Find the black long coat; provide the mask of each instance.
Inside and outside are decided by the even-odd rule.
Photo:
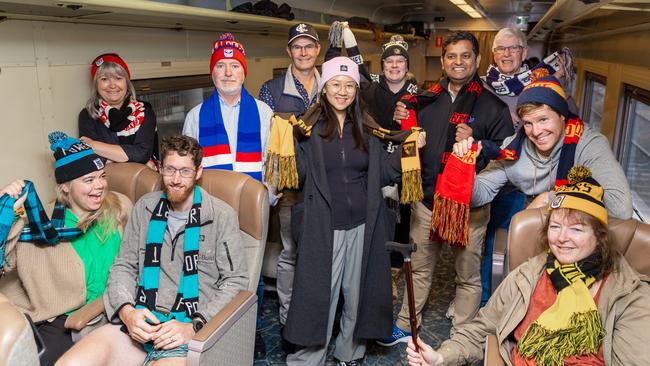
[[[288,341],[303,346],[323,346],[326,342],[329,304],[330,300],[333,241],[333,230],[331,224],[331,196],[324,164],[323,151],[323,139],[319,135],[320,122],[314,126],[310,138],[299,143],[296,149],[298,172],[303,188],[304,200],[294,206],[292,227],[297,240],[297,261],[290,307],[284,334]],[[389,336],[392,330],[392,307],[390,261],[389,254],[385,249],[385,243],[395,224],[395,219],[386,207],[382,196],[381,187],[399,180],[401,176],[400,159],[402,153],[399,149],[389,155],[378,138],[368,135],[369,164],[368,169],[366,216],[361,278],[360,302],[354,336],[360,339],[374,339]]]

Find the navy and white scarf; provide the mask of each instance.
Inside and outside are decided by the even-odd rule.
[[[486,79],[487,83],[494,91],[497,95],[508,96],[518,96],[528,84],[540,77],[552,75],[560,69],[560,55],[570,58],[570,52],[566,47],[562,50],[555,52],[547,57],[541,62],[530,69],[523,63],[521,67],[514,75],[508,75],[500,73],[498,69],[495,65],[491,64],[488,69]],[[570,60],[565,61],[565,67],[569,73]]]
[[[199,282],[197,262],[199,251],[200,227],[200,216],[202,197],[199,187],[195,185],[193,202],[185,228],[184,249],[183,271],[180,280],[176,298],[171,310],[165,313],[156,308],[156,302],[159,284],[161,254],[167,223],[169,208],[169,202],[164,192],[161,197],[152,214],[149,224],[145,249],[144,267],[142,271],[136,296],[136,308],[147,308],[154,314],[161,323],[174,319],[181,322],[189,323],[193,314],[198,311],[199,295]],[[144,349],[148,352],[153,349],[153,344],[145,344]]]

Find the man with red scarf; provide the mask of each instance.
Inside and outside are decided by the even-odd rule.
[[[404,101],[411,110],[408,119],[402,122],[403,129],[416,124],[426,131],[426,145],[421,151],[422,177],[424,199],[412,206],[410,237],[417,245],[418,250],[412,254],[412,262],[415,302],[418,324],[421,324],[421,312],[428,298],[435,266],[443,241],[431,239],[431,228],[433,199],[438,177],[442,172],[458,134],[469,133],[476,139],[493,141],[498,145],[507,137],[513,134],[513,126],[507,105],[499,100],[495,95],[485,90],[477,74],[480,58],[478,42],[472,34],[467,32],[452,33],[443,43],[441,62],[446,77],[427,92],[419,92],[417,96],[408,96]],[[473,247],[454,246],[457,285],[456,289],[454,327],[472,319],[478,310],[481,292],[480,274],[481,248]],[[404,300],[391,336],[377,343],[388,346],[407,341],[410,336],[407,301]],[[483,240],[490,210],[482,208],[470,212],[472,225],[469,230],[469,238],[479,237],[479,240],[469,240],[480,244]],[[477,172],[486,166],[487,160],[479,158],[476,165]],[[481,229],[473,230],[474,222]]]

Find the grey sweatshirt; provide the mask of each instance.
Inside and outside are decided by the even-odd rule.
[[[237,214],[228,204],[210,195],[201,188],[202,198],[201,213],[200,245],[198,261],[199,281],[199,300],[198,313],[208,321],[241,291],[248,288],[248,276],[245,253],[241,240]],[[120,251],[111,269],[104,295],[104,303],[108,317],[112,322],[117,320],[117,312],[125,303],[134,305],[137,287],[143,267],[147,234],[151,215],[161,196],[161,192],[152,192],[142,197],[136,204],[125,230]],[[171,309],[177,294],[184,258],[184,226],[173,239],[166,229],[160,257],[161,261],[158,292],[156,306],[165,309]]]
[[[481,173],[476,176],[471,203],[471,207],[481,206],[491,202],[502,187],[509,182],[525,194],[531,196],[535,196],[545,192],[552,192],[556,177],[557,169],[564,137],[563,135],[559,142],[554,148],[549,158],[545,159],[540,158],[536,151],[533,143],[526,139],[519,159],[515,161],[492,161]],[[629,219],[632,215],[632,204],[630,188],[622,169],[612,152],[605,136],[585,125],[585,130],[576,147],[575,165],[583,165],[590,169],[594,178],[600,183],[604,190],[604,202],[610,216],[622,219]],[[514,137],[514,135],[503,142],[503,146],[507,146]]]

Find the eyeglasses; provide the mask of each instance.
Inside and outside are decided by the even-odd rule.
[[[169,166],[163,166],[161,170],[161,174],[164,176],[174,176],[176,172],[179,172],[182,177],[187,178],[192,178],[194,175],[196,171],[194,169],[186,168],[177,169],[173,167]]]
[[[295,44],[290,46],[290,49],[295,52],[300,52],[303,50],[309,52],[313,51],[316,47],[316,45],[312,43],[308,44],[303,46]]]
[[[506,47],[502,46],[498,46],[493,49],[493,51],[499,54],[503,54],[507,50],[509,50],[511,54],[512,53],[519,53],[526,47],[524,47],[520,45],[515,45]]]
[[[335,93],[337,93],[344,89],[347,91],[345,92],[351,93],[356,90],[358,84],[354,83],[350,83],[344,84],[336,82],[328,82],[325,87]]]

